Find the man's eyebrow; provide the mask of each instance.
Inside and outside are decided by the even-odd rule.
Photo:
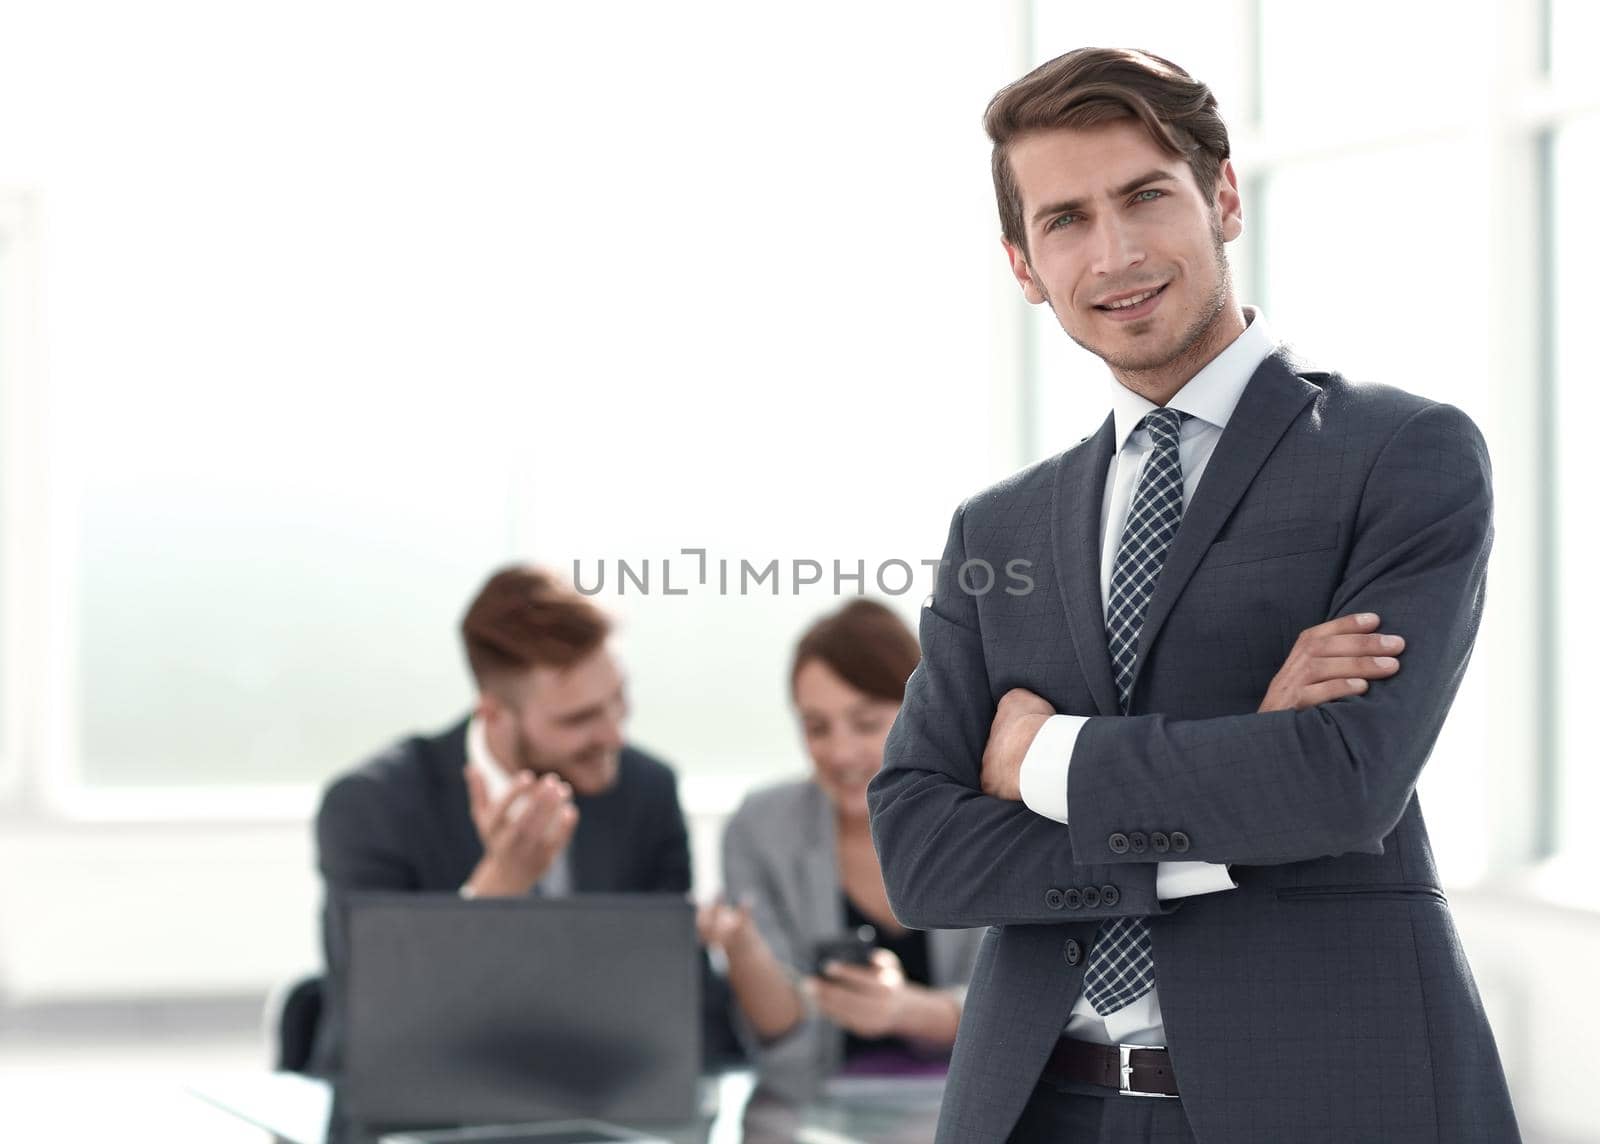
[[[604,711],[604,706],[600,704],[595,704],[565,713],[557,717],[557,722],[564,725],[569,725],[583,722]]]
[[[1161,169],[1153,169],[1113,189],[1113,195],[1120,197],[1148,184],[1162,181],[1171,182],[1176,181],[1176,176],[1169,172]],[[1083,199],[1072,199],[1042,206],[1035,211],[1032,221],[1036,223],[1048,216],[1078,210],[1085,204]]]

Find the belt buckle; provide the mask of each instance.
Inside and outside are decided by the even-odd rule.
[[[1133,1067],[1131,1061],[1131,1053],[1136,1050],[1161,1049],[1166,1046],[1158,1046],[1119,1044],[1119,1094],[1144,1098],[1167,1099],[1179,1099],[1177,1095],[1139,1090],[1131,1087]]]

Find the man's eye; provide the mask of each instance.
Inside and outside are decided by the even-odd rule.
[[[1074,220],[1076,216],[1068,214],[1068,215],[1059,216],[1048,223],[1046,229],[1048,231],[1063,229],[1066,225]]]
[[[1163,192],[1155,189],[1149,189],[1139,192],[1135,197],[1135,201],[1152,201],[1163,196]]]

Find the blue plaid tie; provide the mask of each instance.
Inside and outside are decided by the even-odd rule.
[[[1156,447],[1146,463],[1131,505],[1112,572],[1107,613],[1108,643],[1122,715],[1128,713],[1141,628],[1170,544],[1180,525],[1183,511],[1183,480],[1178,448],[1181,424],[1189,415],[1163,407],[1150,413],[1136,426],[1148,429]],[[1102,1017],[1123,1008],[1151,990],[1155,982],[1149,928],[1142,918],[1117,918],[1102,926],[1084,972],[1083,993]]]

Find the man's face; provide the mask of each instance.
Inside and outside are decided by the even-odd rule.
[[[577,795],[595,795],[607,790],[616,782],[627,708],[623,675],[609,648],[603,646],[567,669],[537,666],[516,684],[517,706],[502,708],[500,717],[510,721],[514,758],[505,758],[506,765],[540,774],[553,772],[568,783]]]
[[[1193,352],[1232,300],[1232,286],[1222,245],[1242,232],[1240,205],[1234,170],[1226,161],[1210,200],[1202,195],[1187,161],[1164,153],[1136,120],[1125,120],[1087,129],[1058,129],[1025,135],[1011,145],[1010,161],[1020,192],[1028,250],[1005,243],[1014,273],[1030,303],[1048,303],[1068,336],[1117,370],[1127,372],[1161,370]],[[1153,290],[1154,296],[1126,305]]]

